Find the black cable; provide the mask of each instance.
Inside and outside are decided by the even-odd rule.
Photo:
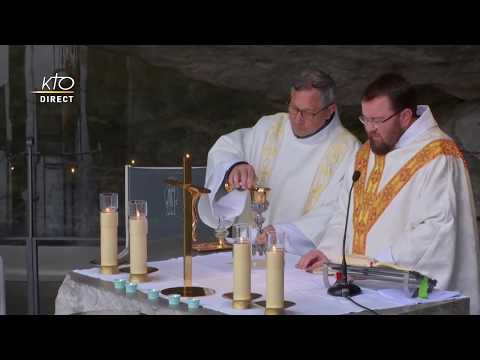
[[[376,315],[380,315],[379,313],[372,309],[358,303],[351,298],[352,297],[346,296],[346,298],[356,305],[371,312]]]

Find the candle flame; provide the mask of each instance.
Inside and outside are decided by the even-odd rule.
[[[271,251],[274,252],[282,252],[282,247],[279,247],[275,245],[272,245]]]
[[[136,217],[140,217],[140,213],[137,208],[136,213]]]

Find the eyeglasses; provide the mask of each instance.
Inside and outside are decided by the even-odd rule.
[[[302,118],[305,120],[311,120],[318,114],[326,109],[334,103],[331,103],[327,105],[321,109],[316,112],[313,112],[305,110],[301,110],[295,107],[290,103],[288,107],[288,110],[291,116],[294,118],[300,113]]]
[[[361,123],[366,126],[369,125],[373,125],[377,126],[383,123],[384,123],[400,113],[403,109],[399,111],[398,111],[385,119],[381,120],[374,120],[374,118],[370,118],[370,119],[367,118],[362,115],[361,114],[358,118]]]

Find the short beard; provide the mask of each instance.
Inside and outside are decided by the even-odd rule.
[[[383,142],[379,144],[375,143],[372,139],[369,138],[369,141],[370,147],[373,153],[377,155],[385,155],[393,149],[392,147],[387,144]]]

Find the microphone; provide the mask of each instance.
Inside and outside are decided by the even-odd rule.
[[[349,193],[346,220],[343,241],[342,266],[342,279],[338,280],[335,284],[328,289],[328,294],[335,296],[339,296],[346,297],[353,296],[357,295],[361,293],[361,288],[351,282],[348,282],[347,273],[347,268],[345,252],[346,242],[346,236],[348,223],[348,219],[350,206],[351,196],[354,184],[361,177],[361,171],[355,170],[352,177],[352,184]]]

